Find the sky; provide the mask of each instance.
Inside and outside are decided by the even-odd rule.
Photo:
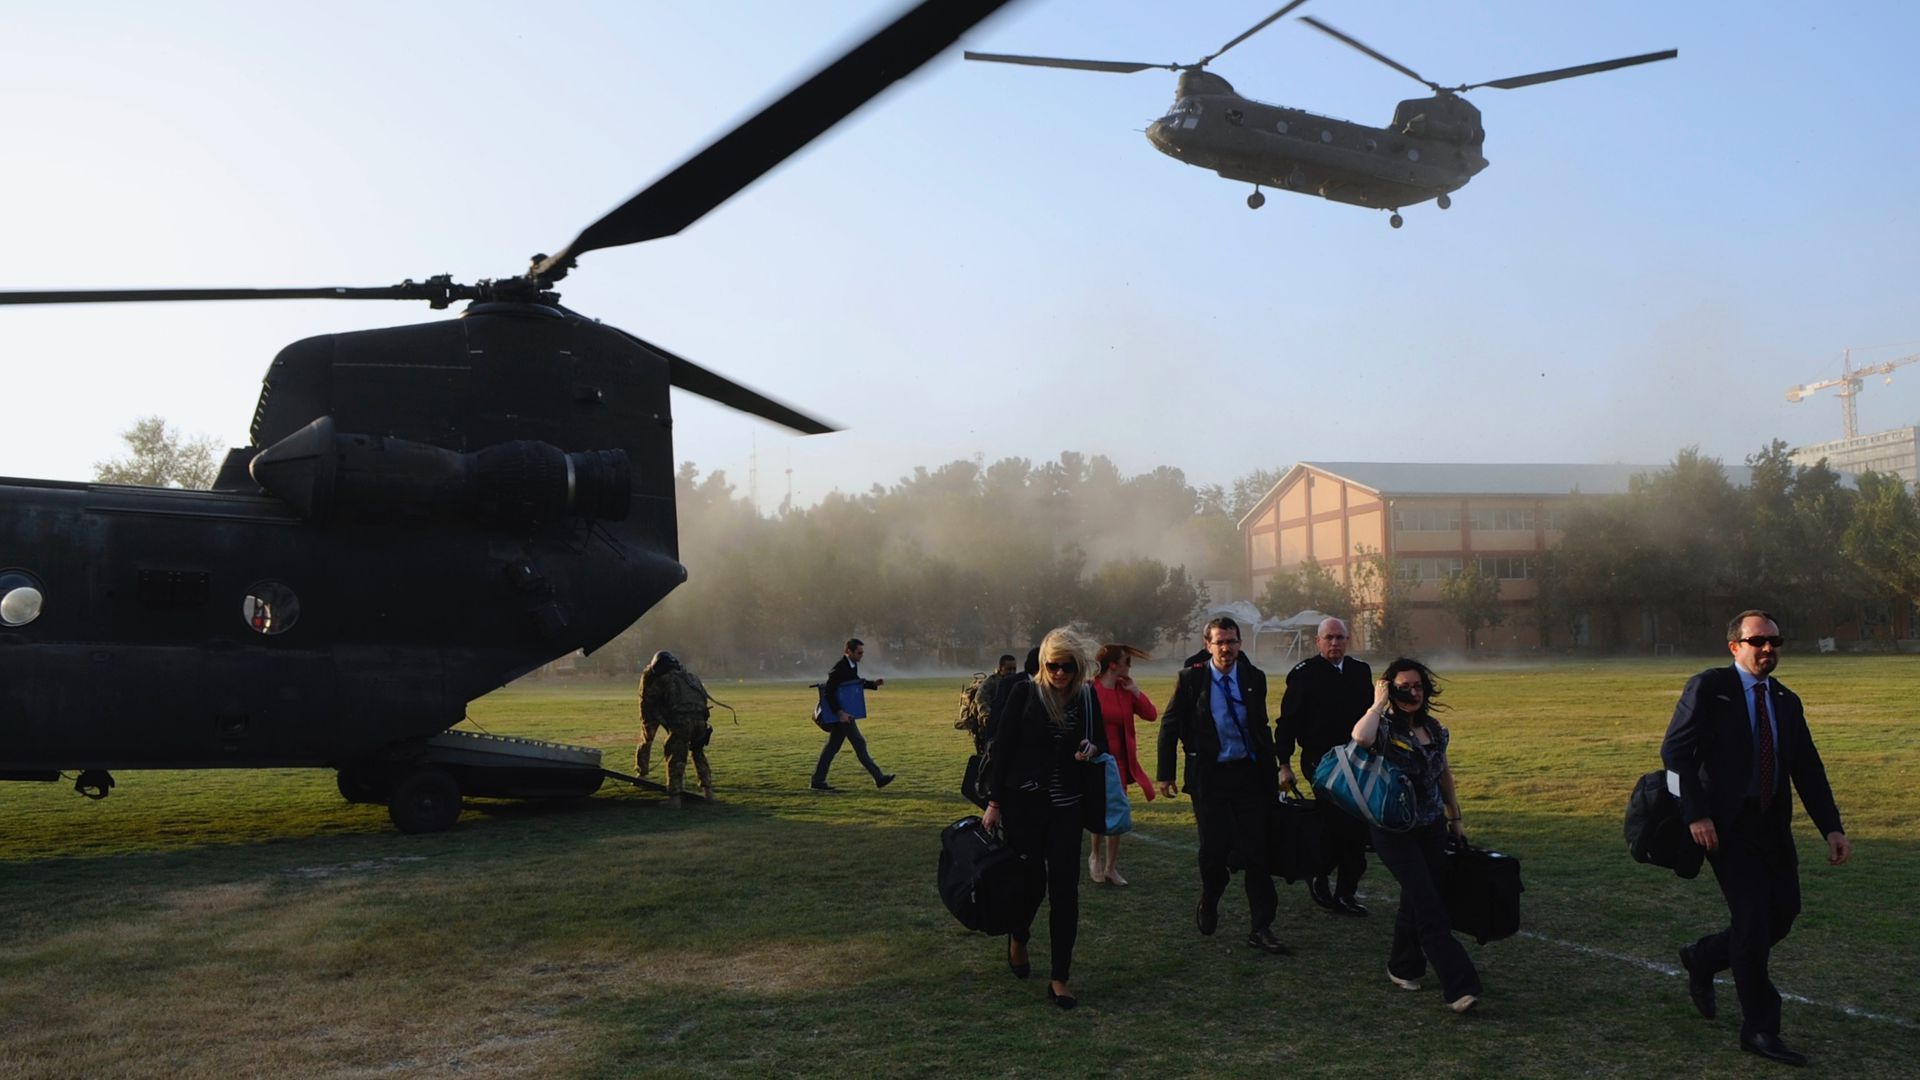
[[[1734,464],[1775,436],[1795,445],[1840,437],[1840,404],[1830,391],[1791,405],[1787,388],[1839,374],[1844,349],[1865,364],[1920,352],[1920,217],[1909,44],[1920,37],[1920,6],[1889,3],[1361,3],[1314,0],[1294,14],[1313,14],[1438,82],[1457,85],[1675,47],[1679,59],[1517,90],[1479,89],[1491,164],[1442,210],[1421,203],[1395,231],[1383,213],[1282,193],[1250,212],[1246,187],[1157,154],[1141,132],[1172,103],[1173,73],[1111,74],[963,62],[959,49],[1164,63],[1196,61],[1269,13],[1279,1],[1022,0],[678,237],[588,254],[562,286],[563,302],[846,428],[808,438],[676,392],[676,454],[772,506],[893,483],[922,464],[1098,452],[1130,474],[1169,464],[1204,484],[1305,460],[1658,463],[1690,444]],[[291,5],[0,0],[0,289],[387,284],[449,272],[462,281],[515,274],[887,21],[898,0],[504,3]],[[453,317],[417,303],[295,301],[0,308],[0,368],[8,377],[0,475],[85,480],[137,418],[156,413],[184,432],[242,446],[262,375],[278,348],[306,336]],[[1257,99],[1378,125],[1424,88],[1288,17],[1209,67]],[[1858,397],[1863,432],[1920,422],[1920,364]]]

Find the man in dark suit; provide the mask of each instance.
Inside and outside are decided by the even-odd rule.
[[[1371,669],[1365,662],[1346,655],[1349,639],[1347,624],[1336,617],[1320,622],[1316,640],[1318,654],[1297,664],[1288,675],[1275,737],[1279,764],[1278,782],[1284,787],[1296,784],[1290,762],[1296,742],[1300,750],[1301,774],[1310,781],[1322,757],[1334,747],[1348,742],[1356,720],[1372,706],[1374,691]],[[1308,880],[1309,895],[1322,907],[1341,915],[1364,916],[1368,909],[1356,899],[1357,883],[1366,870],[1367,827],[1365,822],[1337,808],[1330,800],[1320,800],[1325,867],[1338,873],[1330,889],[1326,870]]]
[[[1278,905],[1268,863],[1269,811],[1278,794],[1273,746],[1268,724],[1266,675],[1240,656],[1240,631],[1234,619],[1219,616],[1205,626],[1210,662],[1181,670],[1172,700],[1162,715],[1157,775],[1163,795],[1176,796],[1175,767],[1182,745],[1186,752],[1185,786],[1194,803],[1199,839],[1199,861],[1202,891],[1195,917],[1200,933],[1211,936],[1218,924],[1218,904],[1232,876],[1226,861],[1230,850],[1238,850],[1243,863],[1252,927],[1247,945],[1276,955],[1290,951],[1270,930]]]
[[[871,680],[862,678],[858,672],[858,664],[864,655],[864,644],[859,638],[847,640],[842,656],[831,669],[822,692],[828,708],[834,709],[838,719],[817,762],[810,786],[815,791],[837,791],[827,780],[829,767],[844,741],[851,741],[858,759],[881,789],[891,783],[896,777],[882,771],[869,754],[866,741],[857,727],[857,721],[866,717],[864,691],[878,689],[883,685],[884,679]]]
[[[1662,745],[1662,758],[1680,800],[1682,817],[1713,868],[1730,911],[1730,927],[1680,949],[1694,1006],[1709,1019],[1717,1013],[1712,977],[1730,967],[1742,1012],[1740,1048],[1788,1065],[1805,1065],[1806,1057],[1784,1045],[1779,1036],[1781,997],[1767,975],[1770,948],[1785,937],[1801,907],[1796,853],[1791,832],[1791,785],[1828,844],[1830,865],[1844,864],[1852,852],[1798,696],[1771,678],[1783,641],[1776,621],[1764,611],[1748,610],[1727,625],[1734,665],[1694,675],[1683,691]]]

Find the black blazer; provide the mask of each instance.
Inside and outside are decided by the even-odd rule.
[[[1162,714],[1157,777],[1161,783],[1174,781],[1176,760],[1184,746],[1186,762],[1184,787],[1189,797],[1197,797],[1205,790],[1207,773],[1216,765],[1221,746],[1211,710],[1212,663],[1181,669],[1174,696]],[[1277,762],[1269,724],[1266,674],[1242,657],[1235,670],[1247,711],[1246,725],[1261,784],[1278,797]]]
[[[1688,823],[1710,817],[1724,831],[1740,811],[1754,769],[1754,746],[1746,700],[1737,667],[1731,665],[1702,672],[1688,681],[1671,720],[1661,750],[1662,761],[1679,779],[1682,821]],[[1808,728],[1799,697],[1772,678],[1769,706],[1778,730],[1775,752],[1777,777],[1789,778],[1807,812],[1822,835],[1844,830],[1825,772]],[[1790,800],[1781,797],[1781,823],[1791,820]]]
[[[1296,743],[1300,750],[1301,773],[1310,780],[1317,762],[1330,748],[1347,743],[1357,719],[1372,705],[1374,690],[1371,666],[1349,655],[1338,670],[1322,656],[1314,655],[1296,665],[1287,675],[1280,715],[1274,727],[1278,760],[1285,764],[1292,756]]]
[[[988,798],[1000,802],[1031,782],[1045,787],[1052,765],[1056,762],[1069,769],[1078,763],[1073,757],[1083,738],[1089,739],[1100,752],[1108,752],[1105,724],[1096,718],[1090,725],[1087,721],[1086,706],[1088,695],[1079,691],[1069,700],[1067,710],[1072,737],[1056,741],[1046,710],[1033,680],[1022,678],[1015,683],[1003,708],[993,715],[994,730],[988,764],[986,790]]]
[[[844,682],[859,681],[865,689],[877,689],[878,685],[876,681],[859,677],[853,663],[844,653],[830,670],[825,686],[831,700],[831,692]]]

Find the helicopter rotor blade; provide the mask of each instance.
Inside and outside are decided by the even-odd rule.
[[[546,283],[560,279],[578,255],[676,234],[768,172],[898,80],[918,69],[977,23],[1004,5],[1008,0],[924,0],[882,30],[586,228],[562,252],[539,260],[529,273]]]
[[[982,61],[1119,73],[1132,73],[1149,69],[1179,70],[1182,65],[1139,62],[1124,62],[1074,59],[1005,54],[979,53],[968,51],[962,54],[966,60]]]
[[[677,388],[805,434],[825,434],[841,430],[779,401],[698,365],[624,330],[614,327],[619,333],[661,357],[667,362],[671,384]]]
[[[1213,53],[1200,60],[1195,66],[1204,67],[1218,57],[1303,4],[1307,0],[1290,0],[1284,6],[1227,43]]]
[[[1625,67],[1677,58],[1677,48],[1664,51],[1542,72],[1473,84],[1457,88],[1460,92],[1483,87],[1511,89],[1597,73]]]
[[[1375,50],[1354,38],[1311,16],[1304,16],[1299,20],[1363,53],[1381,63],[1398,71],[1436,91],[1441,89],[1439,85],[1425,78],[1415,71]]]
[[[0,304],[42,304],[241,300],[314,299],[428,299],[441,308],[454,300],[469,298],[458,294],[463,287],[443,282],[409,282],[393,286],[355,288],[346,287],[281,288],[277,289],[209,288],[113,290],[0,291]]]

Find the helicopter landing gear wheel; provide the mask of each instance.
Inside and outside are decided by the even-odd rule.
[[[1449,195],[1443,193],[1436,199],[1436,204],[1439,209],[1444,211],[1451,207],[1452,201]]]
[[[388,805],[392,822],[401,832],[413,834],[443,831],[454,825],[462,809],[459,787],[455,780],[444,771],[431,767],[421,767],[403,778],[394,789]]]
[[[1254,192],[1248,196],[1246,201],[1249,208],[1256,210],[1262,207],[1266,200],[1265,196],[1256,188]]]
[[[1405,222],[1403,218],[1397,211],[1391,215],[1389,220],[1390,226],[1395,229],[1401,228]]]

